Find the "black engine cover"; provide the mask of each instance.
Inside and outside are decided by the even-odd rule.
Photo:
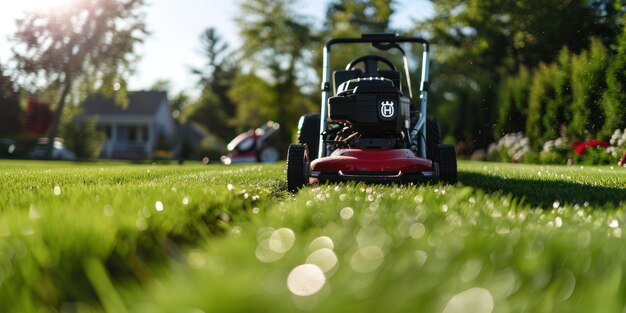
[[[410,118],[410,100],[400,92],[390,79],[383,78],[361,78],[348,81],[340,85],[338,95],[329,98],[328,105],[329,119],[336,122],[347,122],[357,131],[365,135],[374,135],[378,133],[382,135],[399,133],[409,128]]]

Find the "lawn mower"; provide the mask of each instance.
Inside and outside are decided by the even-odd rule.
[[[277,148],[267,142],[268,138],[280,128],[279,124],[272,121],[269,121],[258,128],[249,130],[236,136],[227,146],[229,153],[221,157],[221,161],[225,164],[258,162],[266,163],[275,162],[280,159],[280,154]]]
[[[425,39],[413,37],[402,37],[396,34],[366,34],[359,38],[336,38],[326,42],[323,53],[323,68],[321,113],[313,113],[302,116],[298,124],[298,143],[289,145],[286,168],[288,189],[293,192],[310,183],[316,183],[352,181],[371,183],[417,183],[431,181],[453,183],[457,182],[457,164],[455,151],[452,145],[441,144],[440,128],[435,119],[427,116],[427,96],[429,68],[429,43]],[[369,44],[377,54],[368,54],[355,58],[341,70],[334,70],[331,90],[331,47],[342,44]],[[419,101],[413,98],[408,58],[403,45],[418,44],[422,47],[421,77]],[[387,53],[391,57],[402,58],[404,76],[390,59],[381,55]],[[414,102],[419,102],[418,110]]]

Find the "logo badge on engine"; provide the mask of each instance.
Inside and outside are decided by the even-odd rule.
[[[381,103],[381,107],[380,112],[382,116],[383,117],[387,118],[391,118],[394,114],[394,102],[387,100],[382,102]]]

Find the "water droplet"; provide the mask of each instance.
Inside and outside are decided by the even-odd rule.
[[[443,311],[443,313],[463,313],[467,312],[478,313],[489,313],[493,311],[494,307],[494,301],[492,295],[487,289],[474,287],[461,292],[453,296],[449,301]]]
[[[556,217],[555,220],[555,225],[558,229],[559,228],[563,225],[563,222],[561,218],[560,217]]]
[[[303,264],[293,269],[288,276],[287,281],[287,286],[290,292],[297,296],[310,296],[315,294],[321,290],[326,283],[326,279],[322,270],[317,265],[311,264]]]
[[[59,196],[61,194],[61,190],[60,186],[56,185],[55,187],[54,185],[53,192],[55,196]]]
[[[307,258],[306,263],[310,264],[314,264],[318,266],[324,273],[327,273],[333,269],[337,264],[337,257],[333,250],[327,248],[323,248],[315,251]]]
[[[155,206],[156,210],[160,212],[164,210],[164,207],[162,202],[160,201],[156,201]]]
[[[314,251],[325,248],[330,249],[334,249],[334,245],[333,240],[329,237],[325,236],[321,236],[316,238],[312,241],[311,242],[308,247],[310,251]]]
[[[384,253],[380,247],[376,246],[367,246],[359,249],[352,257],[350,263],[354,271],[362,273],[370,272],[375,270],[382,264],[384,257]]]
[[[140,218],[137,218],[135,225],[138,231],[143,231],[147,229],[148,225],[146,219],[142,217],[138,217]]]
[[[428,258],[428,253],[422,250],[419,250],[415,252],[415,256],[418,266],[420,266],[420,267],[424,265]]]
[[[483,263],[479,260],[470,260],[465,263],[461,269],[459,274],[460,276],[461,281],[466,282],[470,282],[476,279],[480,273],[482,268]]]
[[[112,207],[109,205],[105,205],[103,211],[104,215],[108,217],[109,217],[113,216],[114,212]]]
[[[353,216],[354,212],[352,208],[350,207],[344,207],[340,212],[340,217],[345,220],[349,220]]]
[[[284,253],[277,252],[270,248],[270,242],[269,238],[264,240],[260,241],[255,251],[255,255],[259,261],[267,263],[275,262],[283,257]]]
[[[41,218],[41,214],[39,210],[35,205],[36,204],[31,204],[29,208],[29,218],[32,219],[37,219]]]
[[[287,252],[294,245],[295,241],[295,233],[291,229],[287,228],[280,228],[272,233],[269,240],[269,245],[270,249],[276,252],[283,253]]]
[[[426,230],[424,225],[421,223],[415,223],[414,225],[413,223],[409,229],[409,234],[412,238],[416,239],[420,239],[424,235]]]

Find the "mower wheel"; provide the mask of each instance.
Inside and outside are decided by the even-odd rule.
[[[298,143],[302,144],[306,144],[310,153],[310,162],[316,159],[318,154],[318,150],[320,137],[320,113],[312,113],[301,116],[298,125]]]
[[[270,163],[277,162],[280,158],[280,154],[277,148],[273,146],[265,146],[259,151],[258,156],[258,158],[259,162],[266,163]]]
[[[438,144],[436,150],[434,162],[438,163],[439,171],[439,180],[446,183],[453,184],[457,182],[458,178],[457,162],[456,157],[455,150],[453,145],[445,144]]]
[[[286,166],[287,178],[287,187],[290,192],[296,192],[308,182],[308,168],[309,164],[308,159],[308,150],[306,145],[302,144],[291,144],[288,149]]]
[[[441,132],[440,127],[437,121],[434,117],[427,117],[426,124],[426,138],[427,158],[432,161],[436,153],[434,152],[437,150],[437,146],[441,144]]]

